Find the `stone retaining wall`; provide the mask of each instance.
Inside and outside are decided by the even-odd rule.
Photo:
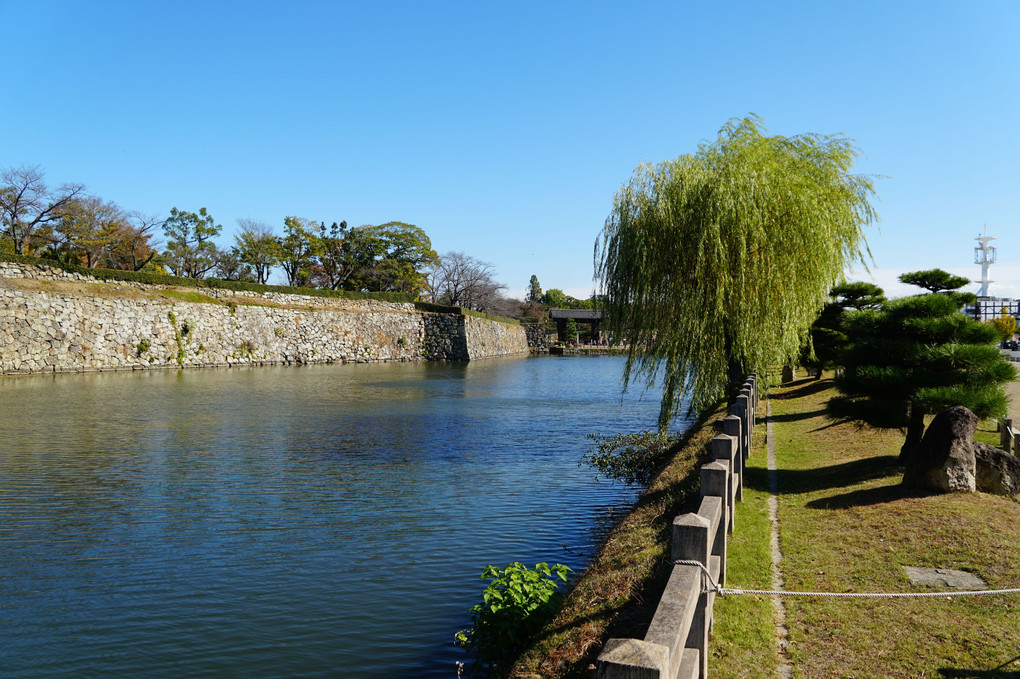
[[[522,327],[469,316],[417,311],[413,304],[268,293],[259,294],[217,289],[186,289],[127,282],[104,282],[57,269],[0,262],[0,374],[263,364],[441,360],[466,360],[528,353],[527,341]]]

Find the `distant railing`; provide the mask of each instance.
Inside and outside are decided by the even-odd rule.
[[[758,396],[757,376],[752,374],[744,384],[728,416],[723,419],[723,433],[712,440],[713,461],[701,467],[701,503],[697,512],[676,517],[673,522],[672,551],[673,569],[644,639],[609,639],[599,657],[596,675],[598,679],[691,679],[707,677],[707,656],[709,633],[712,627],[715,592],[707,590],[705,568],[718,585],[725,585],[727,538],[734,530],[734,504],[742,499],[744,463],[749,456]]]

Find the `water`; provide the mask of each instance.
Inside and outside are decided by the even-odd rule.
[[[63,676],[238,677],[452,677],[463,652],[452,645],[453,633],[469,624],[467,611],[481,595],[480,570],[487,564],[561,562],[582,570],[604,532],[634,499],[635,489],[594,479],[591,470],[577,467],[589,432],[633,431],[654,426],[658,395],[619,394],[622,360],[614,358],[539,358],[436,365],[408,364],[347,365],[0,378],[0,676],[10,678]]]

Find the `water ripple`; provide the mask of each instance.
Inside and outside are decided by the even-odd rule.
[[[0,461],[0,677],[204,677],[449,676],[461,652],[451,645],[453,633],[469,624],[467,611],[481,593],[480,569],[488,563],[558,561],[582,570],[601,537],[635,496],[632,488],[594,480],[591,471],[577,466],[589,432],[633,431],[654,426],[657,399],[619,395],[621,361],[605,358],[504,360],[458,365],[333,366],[58,376],[0,379],[5,445]]]

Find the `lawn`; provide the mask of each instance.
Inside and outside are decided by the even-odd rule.
[[[783,570],[788,590],[839,592],[915,592],[903,568],[910,565],[958,569],[984,577],[992,589],[1020,587],[1020,502],[988,494],[930,494],[901,488],[896,456],[903,437],[898,431],[866,429],[831,422],[825,415],[824,404],[832,394],[830,380],[800,380],[774,392],[772,402],[779,483],[779,512]],[[1020,677],[1020,594],[895,600],[787,598],[790,659],[797,677]]]

